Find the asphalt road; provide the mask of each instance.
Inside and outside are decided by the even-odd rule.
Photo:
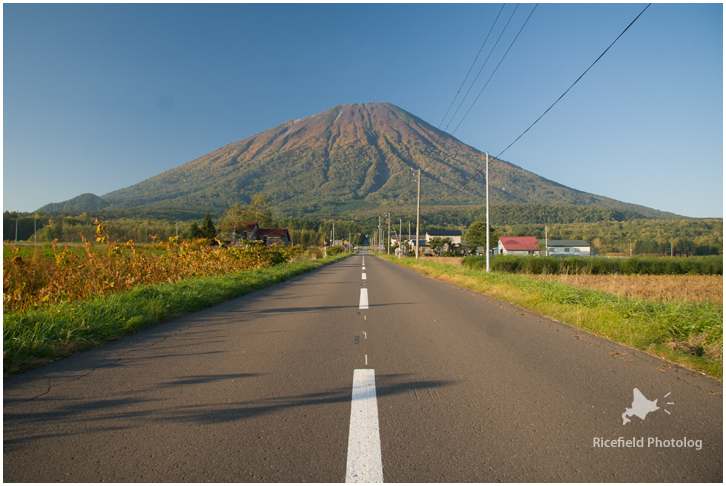
[[[349,480],[399,482],[723,481],[723,402],[720,382],[473,292],[434,280],[363,253],[281,284],[141,332],[103,348],[82,353],[4,380],[4,482],[97,481],[338,482]],[[649,403],[659,409],[643,414]],[[635,401],[634,388],[644,396]]]

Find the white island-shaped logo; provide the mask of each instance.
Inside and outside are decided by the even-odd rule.
[[[657,405],[657,399],[652,401],[647,399],[636,387],[633,391],[634,397],[631,407],[626,409],[622,416],[624,425],[631,420],[627,417],[631,417],[634,415],[638,416],[640,419],[645,420],[646,415],[659,409]]]

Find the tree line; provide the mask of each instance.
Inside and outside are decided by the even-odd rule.
[[[95,232],[94,216],[106,221],[115,238],[121,238],[141,243],[152,242],[154,237],[166,239],[177,235],[186,238],[209,238],[213,227],[216,236],[223,236],[233,222],[257,221],[260,227],[287,228],[294,244],[308,247],[329,244],[334,225],[336,240],[349,239],[352,244],[358,246],[369,243],[378,230],[379,216],[368,213],[366,218],[274,217],[269,201],[263,195],[255,195],[247,205],[234,204],[222,215],[196,213],[196,218],[182,220],[124,217],[107,219],[105,211],[68,215],[3,212],[4,231],[2,239],[13,242],[17,223],[18,241],[33,241],[34,229],[39,243],[52,241],[79,242],[84,238],[91,241]],[[654,255],[669,256],[672,248],[674,256],[707,255],[723,255],[723,219],[652,219],[634,218],[630,213],[598,208],[567,208],[537,207],[533,205],[512,205],[508,207],[493,207],[491,212],[492,246],[496,245],[497,236],[534,236],[540,239],[545,239],[545,226],[549,239],[581,239],[587,241],[598,254],[613,254]],[[420,236],[428,230],[444,230],[457,229],[465,233],[477,222],[485,221],[485,208],[463,208],[437,211],[425,210],[421,216]],[[392,235],[399,231],[399,221],[402,221],[402,236],[407,239],[411,223],[411,239],[415,233],[416,215],[404,211],[392,215]],[[577,211],[583,211],[585,221],[568,222]],[[385,215],[379,220],[387,235],[388,224]],[[545,219],[541,222],[531,222],[529,216],[537,220],[548,215],[552,216],[552,220]],[[467,240],[472,243],[476,238],[473,234]],[[624,219],[602,219],[608,217]]]

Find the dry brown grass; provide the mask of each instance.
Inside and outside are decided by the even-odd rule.
[[[662,301],[687,301],[701,303],[715,303],[723,306],[723,276],[678,275],[565,275],[537,275],[532,277],[544,280],[553,280],[570,285],[603,291],[625,297]]]
[[[420,259],[436,263],[444,263],[453,265],[457,266],[461,266],[461,263],[464,257],[440,257],[420,256]]]

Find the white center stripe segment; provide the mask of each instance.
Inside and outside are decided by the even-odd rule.
[[[375,386],[375,374],[373,369],[354,369],[348,449],[346,476],[346,482],[383,483],[381,448]]]
[[[362,268],[362,270],[365,270],[366,269],[364,265]]]
[[[366,280],[367,276],[366,278],[366,273],[362,273],[362,280]]]
[[[359,308],[362,309],[367,309],[369,308],[368,299],[368,292],[366,288],[361,288]]]

